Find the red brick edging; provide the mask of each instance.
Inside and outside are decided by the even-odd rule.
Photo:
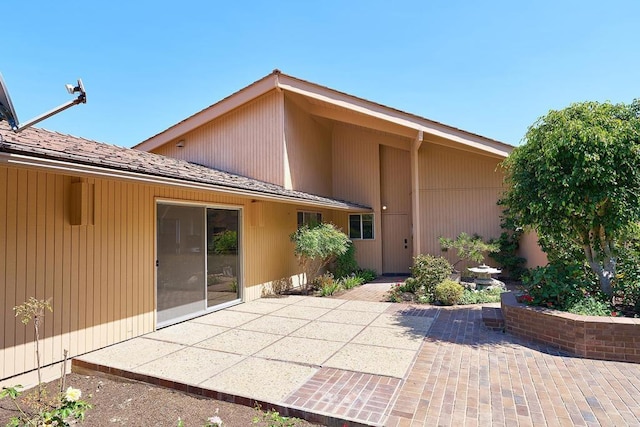
[[[548,345],[577,356],[586,358],[594,359],[640,363],[640,319],[621,317],[603,317],[578,315],[540,307],[533,307],[517,302],[515,295],[509,291],[501,295],[501,308],[505,323],[505,331],[514,335]]]

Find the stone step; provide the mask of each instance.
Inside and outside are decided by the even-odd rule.
[[[500,307],[482,307],[482,320],[486,327],[492,330],[500,331],[504,331],[504,319]]]

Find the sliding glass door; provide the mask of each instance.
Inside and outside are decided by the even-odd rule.
[[[175,323],[239,301],[240,296],[240,210],[165,203],[157,203],[157,323],[159,327]]]

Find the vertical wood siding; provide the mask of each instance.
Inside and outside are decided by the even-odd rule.
[[[283,113],[283,94],[274,90],[227,114],[190,132],[174,141],[168,143],[152,151],[158,154],[194,162],[211,167],[284,186],[284,180]],[[177,140],[184,140],[184,147],[180,148],[176,147]]]
[[[501,209],[496,205],[502,191],[502,174],[499,169],[499,159],[481,156],[425,142],[419,151],[420,191],[420,210],[422,229],[421,243],[422,247],[420,252],[447,256],[451,261],[456,261],[455,254],[442,253],[438,240],[440,236],[454,238],[462,232],[477,233],[486,239],[499,236],[501,231],[500,226]]]
[[[0,331],[0,384],[7,378],[36,368],[33,324],[25,326],[14,316],[13,307],[22,303],[31,296],[41,299],[52,298],[53,313],[47,313],[42,328],[42,362],[46,365],[61,361],[66,348],[70,357],[150,332],[155,329],[155,216],[157,200],[188,201],[211,205],[243,208],[242,244],[245,299],[260,297],[261,283],[297,274],[298,270],[289,236],[295,229],[298,206],[266,202],[257,202],[232,196],[165,186],[145,185],[129,181],[78,177],[0,166],[0,305],[2,320]],[[84,203],[90,213],[83,225],[70,225],[72,184],[80,180],[85,181],[88,191]],[[255,210],[264,217],[251,225],[250,220]],[[331,219],[330,211],[323,211],[323,215]]]
[[[322,126],[293,102],[285,96],[285,119],[284,123],[285,139],[285,146],[288,162],[289,173],[291,180],[291,188],[320,195],[331,196],[332,188],[331,169],[332,147],[330,130]]]
[[[358,262],[362,267],[374,269],[382,273],[381,193],[380,158],[380,145],[401,146],[408,144],[403,138],[396,138],[389,135],[346,124],[335,124],[333,132],[332,150],[333,178],[333,194],[335,198],[347,200],[369,206],[373,209],[375,217],[375,240],[355,240],[356,254]],[[347,214],[341,214],[337,217],[344,230],[348,229]]]

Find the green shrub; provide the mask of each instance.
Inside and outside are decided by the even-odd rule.
[[[218,254],[233,254],[237,253],[237,246],[238,242],[237,231],[227,230],[226,231],[213,235],[213,252],[210,247],[208,251]]]
[[[531,304],[564,310],[583,298],[586,293],[590,293],[597,292],[598,286],[594,276],[587,274],[582,266],[577,264],[565,264],[557,262],[543,267],[538,267],[527,272],[523,277],[523,284],[528,293],[532,298]]]
[[[377,273],[375,270],[369,269],[361,269],[357,271],[356,271],[355,275],[363,280],[363,283],[366,283],[376,279],[377,277]]]
[[[314,283],[315,279],[323,268],[329,264],[332,260],[346,252],[349,240],[347,236],[334,225],[327,223],[322,223],[312,227],[304,225],[295,232],[290,235],[290,239],[295,245],[294,252],[298,259],[299,264],[303,268],[306,278],[305,290],[310,285]]]
[[[444,305],[453,305],[458,303],[462,297],[464,291],[464,287],[458,283],[450,279],[446,279],[434,287],[434,296],[436,301]]]
[[[355,257],[356,249],[352,242],[348,242],[347,246],[347,250],[342,254],[338,256],[335,261],[334,272],[334,276],[337,278],[341,278],[349,276],[355,273],[359,268]]]
[[[340,281],[336,281],[331,273],[326,273],[317,277],[315,281],[315,285],[319,290],[320,296],[330,296],[341,289],[341,285]]]
[[[440,237],[439,241],[442,251],[446,252],[450,249],[455,249],[457,256],[459,259],[454,265],[454,266],[463,261],[472,261],[476,263],[482,263],[485,258],[484,254],[487,253],[497,252],[499,248],[498,244],[494,242],[484,242],[481,236],[475,234],[472,236],[464,232],[463,232],[454,239]]]
[[[338,281],[344,289],[351,289],[358,286],[362,285],[364,282],[364,280],[358,276],[352,275],[351,276],[343,277],[338,280]]]
[[[476,290],[464,289],[462,296],[458,304],[464,305],[473,304],[480,304],[489,303],[500,302],[500,294],[504,291],[499,288],[490,288],[488,289],[480,290]]]
[[[574,314],[596,316],[610,316],[612,311],[611,305],[607,303],[590,295],[588,295],[569,306],[567,311]]]
[[[513,220],[508,217],[506,212],[501,221],[501,226],[504,230],[498,239],[490,242],[498,245],[498,251],[489,254],[489,257],[495,260],[502,269],[507,271],[509,277],[516,280],[520,280],[522,276],[527,270],[525,267],[526,259],[517,255],[519,247],[519,241],[522,235],[522,229],[513,225]]]
[[[449,261],[443,257],[436,257],[426,254],[422,254],[415,257],[411,272],[413,280],[407,279],[407,285],[412,287],[414,292],[422,291],[423,295],[433,300],[434,292],[434,287],[445,280],[450,278],[453,268]]]
[[[640,315],[640,256],[634,251],[622,250],[618,258],[618,263],[616,267],[617,272],[615,277],[612,282],[613,295],[623,306],[634,311]]]

